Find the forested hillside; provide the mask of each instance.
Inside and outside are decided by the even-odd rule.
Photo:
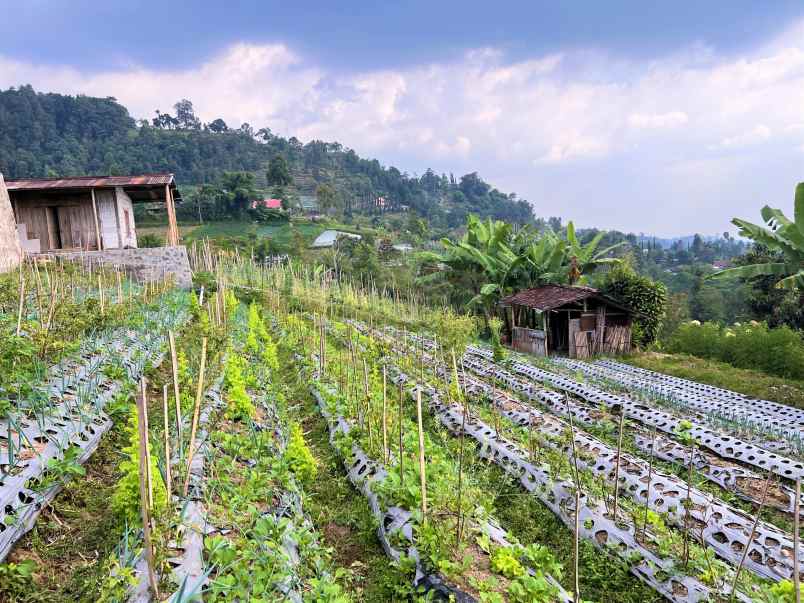
[[[225,171],[247,171],[255,173],[257,184],[268,188],[265,173],[272,158],[281,155],[289,165],[296,193],[312,195],[320,184],[327,184],[350,209],[368,211],[376,206],[376,198],[383,197],[391,210],[403,205],[432,220],[448,226],[462,224],[469,212],[522,224],[532,222],[534,218],[530,205],[524,200],[499,192],[474,173],[458,178],[424,169],[421,177],[404,173],[393,167],[384,167],[375,159],[365,159],[336,142],[311,141],[305,144],[294,137],[287,139],[273,134],[268,124],[256,129],[247,123],[233,130],[220,118],[204,124],[195,116],[191,102],[184,100],[175,104],[175,115],[158,112],[154,120],[135,121],[114,98],[75,97],[52,93],[37,93],[30,85],[0,91],[0,170],[8,178],[90,174],[116,174],[167,171],[175,173],[180,183],[199,185],[216,181]]]

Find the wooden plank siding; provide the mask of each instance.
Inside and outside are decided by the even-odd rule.
[[[41,252],[57,249],[79,249],[98,250],[97,239],[91,197],[89,193],[55,196],[15,195],[17,222],[26,226],[29,239],[38,239]]]

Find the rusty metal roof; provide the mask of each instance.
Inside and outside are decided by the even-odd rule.
[[[500,305],[507,306],[515,305],[528,307],[543,311],[555,309],[570,303],[581,301],[588,298],[597,298],[624,310],[629,308],[590,287],[548,284],[541,287],[524,290],[504,298],[500,301]]]
[[[38,190],[86,189],[95,188],[132,187],[150,187],[170,185],[175,186],[173,174],[167,173],[160,174],[149,174],[133,176],[89,176],[54,178],[30,179],[6,180],[6,186],[9,191]]]

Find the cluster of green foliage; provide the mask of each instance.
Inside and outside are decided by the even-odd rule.
[[[243,372],[245,367],[245,362],[243,358],[233,353],[227,357],[224,375],[224,387],[226,392],[227,408],[225,414],[227,419],[244,421],[255,418],[256,410],[250,396],[246,390],[246,383]]]
[[[308,485],[314,480],[317,474],[317,463],[305,441],[302,430],[299,424],[293,423],[290,428],[290,433],[285,454],[285,459],[291,469],[301,481],[303,485]]]
[[[111,501],[113,510],[125,519],[129,525],[141,525],[139,485],[140,481],[139,440],[138,414],[136,406],[132,406],[130,411],[126,429],[128,437],[128,444],[122,451],[125,456],[124,460],[120,463],[120,469],[123,475],[117,485]],[[158,467],[156,455],[150,453],[150,471],[153,494],[153,504],[151,510],[153,516],[158,517],[162,516],[167,509],[168,503],[167,490]],[[150,452],[150,440],[147,444]]]
[[[804,290],[804,183],[799,183],[795,189],[794,200],[794,220],[787,218],[781,210],[765,206],[761,209],[761,215],[766,227],[760,226],[739,218],[734,218],[733,223],[740,228],[740,234],[778,253],[777,261],[748,264],[720,272],[710,277],[719,279],[733,277],[750,278],[761,276],[771,276],[775,278],[775,287],[790,290]]]
[[[804,341],[801,334],[785,326],[770,329],[765,323],[739,324],[727,327],[714,323],[700,323],[693,321],[681,325],[666,343],[668,351],[723,361],[737,367],[758,369],[773,375],[799,380],[804,379]]]
[[[638,345],[644,347],[652,343],[657,339],[665,313],[667,298],[667,289],[662,283],[658,283],[636,273],[629,265],[625,263],[615,267],[604,276],[601,289],[604,293],[624,302],[628,307],[638,312],[634,319],[632,333],[632,341]]]
[[[488,321],[494,313],[497,301],[510,291],[552,283],[566,284],[587,283],[589,276],[602,266],[619,264],[620,260],[610,255],[620,244],[598,249],[605,233],[600,233],[584,244],[577,236],[572,221],[566,226],[566,238],[550,230],[540,232],[527,227],[514,231],[510,224],[489,219],[484,221],[471,214],[467,220],[465,236],[457,243],[447,238],[443,239],[444,252],[424,255],[432,264],[429,273],[419,278],[418,283],[435,286],[442,284],[448,287],[445,291],[453,303],[479,309]]]

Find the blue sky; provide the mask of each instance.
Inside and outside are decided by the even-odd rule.
[[[458,174],[476,170],[504,191],[513,191],[532,202],[538,215],[561,215],[579,224],[671,235],[695,231],[722,232],[733,215],[756,219],[765,201],[790,210],[793,189],[804,168],[804,5],[800,2],[481,2],[150,2],[9,2],[1,0],[8,18],[0,22],[0,83],[1,87],[30,83],[39,90],[118,97],[136,117],[148,117],[183,97],[191,98],[203,120],[222,117],[233,126],[243,121],[287,135],[334,140],[414,174],[428,167]]]

